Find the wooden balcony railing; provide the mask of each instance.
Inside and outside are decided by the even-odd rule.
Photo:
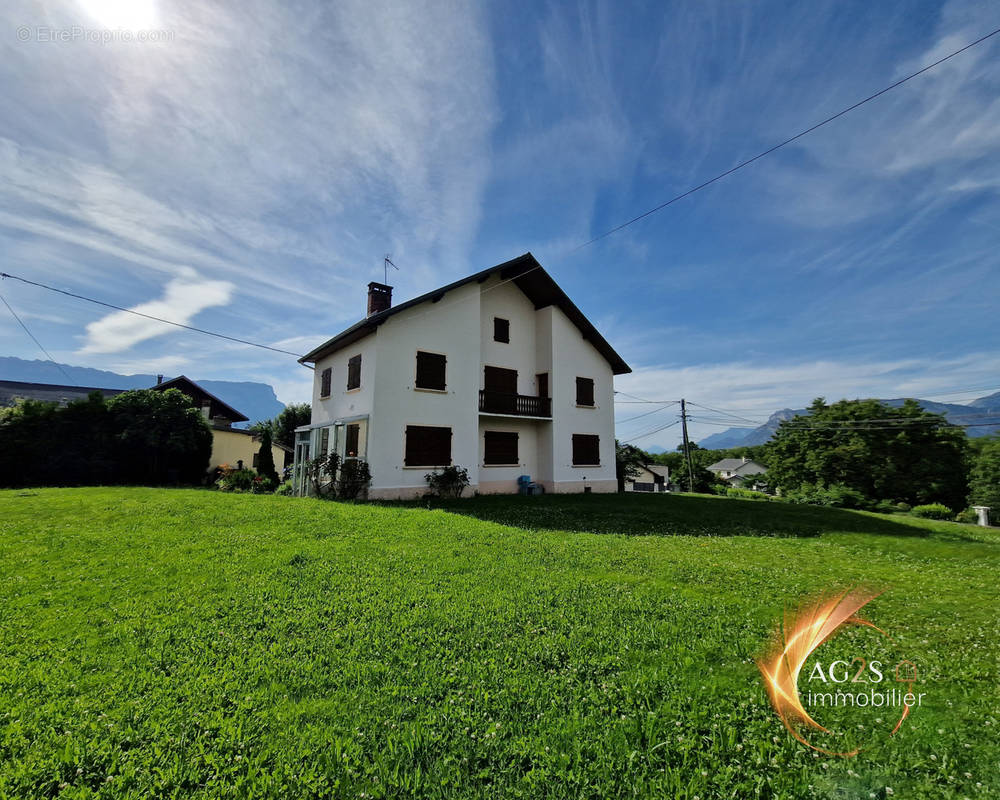
[[[516,394],[511,394],[489,390],[479,390],[479,408],[481,412],[541,417],[551,417],[551,399],[546,397],[529,396]]]

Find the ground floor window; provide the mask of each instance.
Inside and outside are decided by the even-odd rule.
[[[518,434],[514,432],[484,431],[484,457],[483,461],[485,465],[515,465],[519,463],[518,454]]]
[[[588,434],[573,434],[572,439],[572,464],[575,466],[596,466],[600,465],[599,443],[599,436]]]
[[[346,426],[345,439],[345,456],[349,458],[353,458],[358,456],[360,425],[356,424],[349,424]]]
[[[405,444],[404,465],[424,467],[447,466],[451,464],[451,447],[452,431],[451,427],[423,426],[412,425],[405,428]]]

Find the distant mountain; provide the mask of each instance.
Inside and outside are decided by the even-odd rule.
[[[25,360],[14,357],[0,357],[0,380],[6,380],[117,389],[149,388],[157,382],[157,376],[144,374],[124,375],[108,371],[69,365],[60,365],[65,374],[51,362],[36,360]],[[248,417],[251,422],[273,418],[285,408],[270,385],[262,383],[213,380],[189,376],[205,389]],[[166,375],[165,380],[178,376]]]
[[[971,438],[981,437],[1000,431],[1000,392],[972,401],[968,405],[950,404],[924,400],[917,401],[924,410],[942,415],[953,424],[966,425],[967,435]],[[771,415],[767,422],[756,428],[732,428],[706,437],[697,443],[704,449],[730,449],[735,447],[761,445],[769,441],[781,422],[797,415],[808,415],[808,409],[783,409]],[[879,401],[891,407],[900,407],[906,401],[902,398]]]
[[[656,454],[660,454],[670,452],[668,449],[659,445],[652,445],[651,447],[645,448],[645,452],[656,455]]]

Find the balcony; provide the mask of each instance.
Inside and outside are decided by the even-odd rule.
[[[551,399],[546,397],[530,396],[500,392],[491,390],[479,390],[479,411],[485,413],[520,416],[551,418]]]

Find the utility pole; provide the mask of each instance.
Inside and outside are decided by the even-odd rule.
[[[687,425],[687,418],[685,400],[682,398],[680,402],[684,453],[688,469],[688,486],[689,492],[693,492],[693,470],[689,444]]]

